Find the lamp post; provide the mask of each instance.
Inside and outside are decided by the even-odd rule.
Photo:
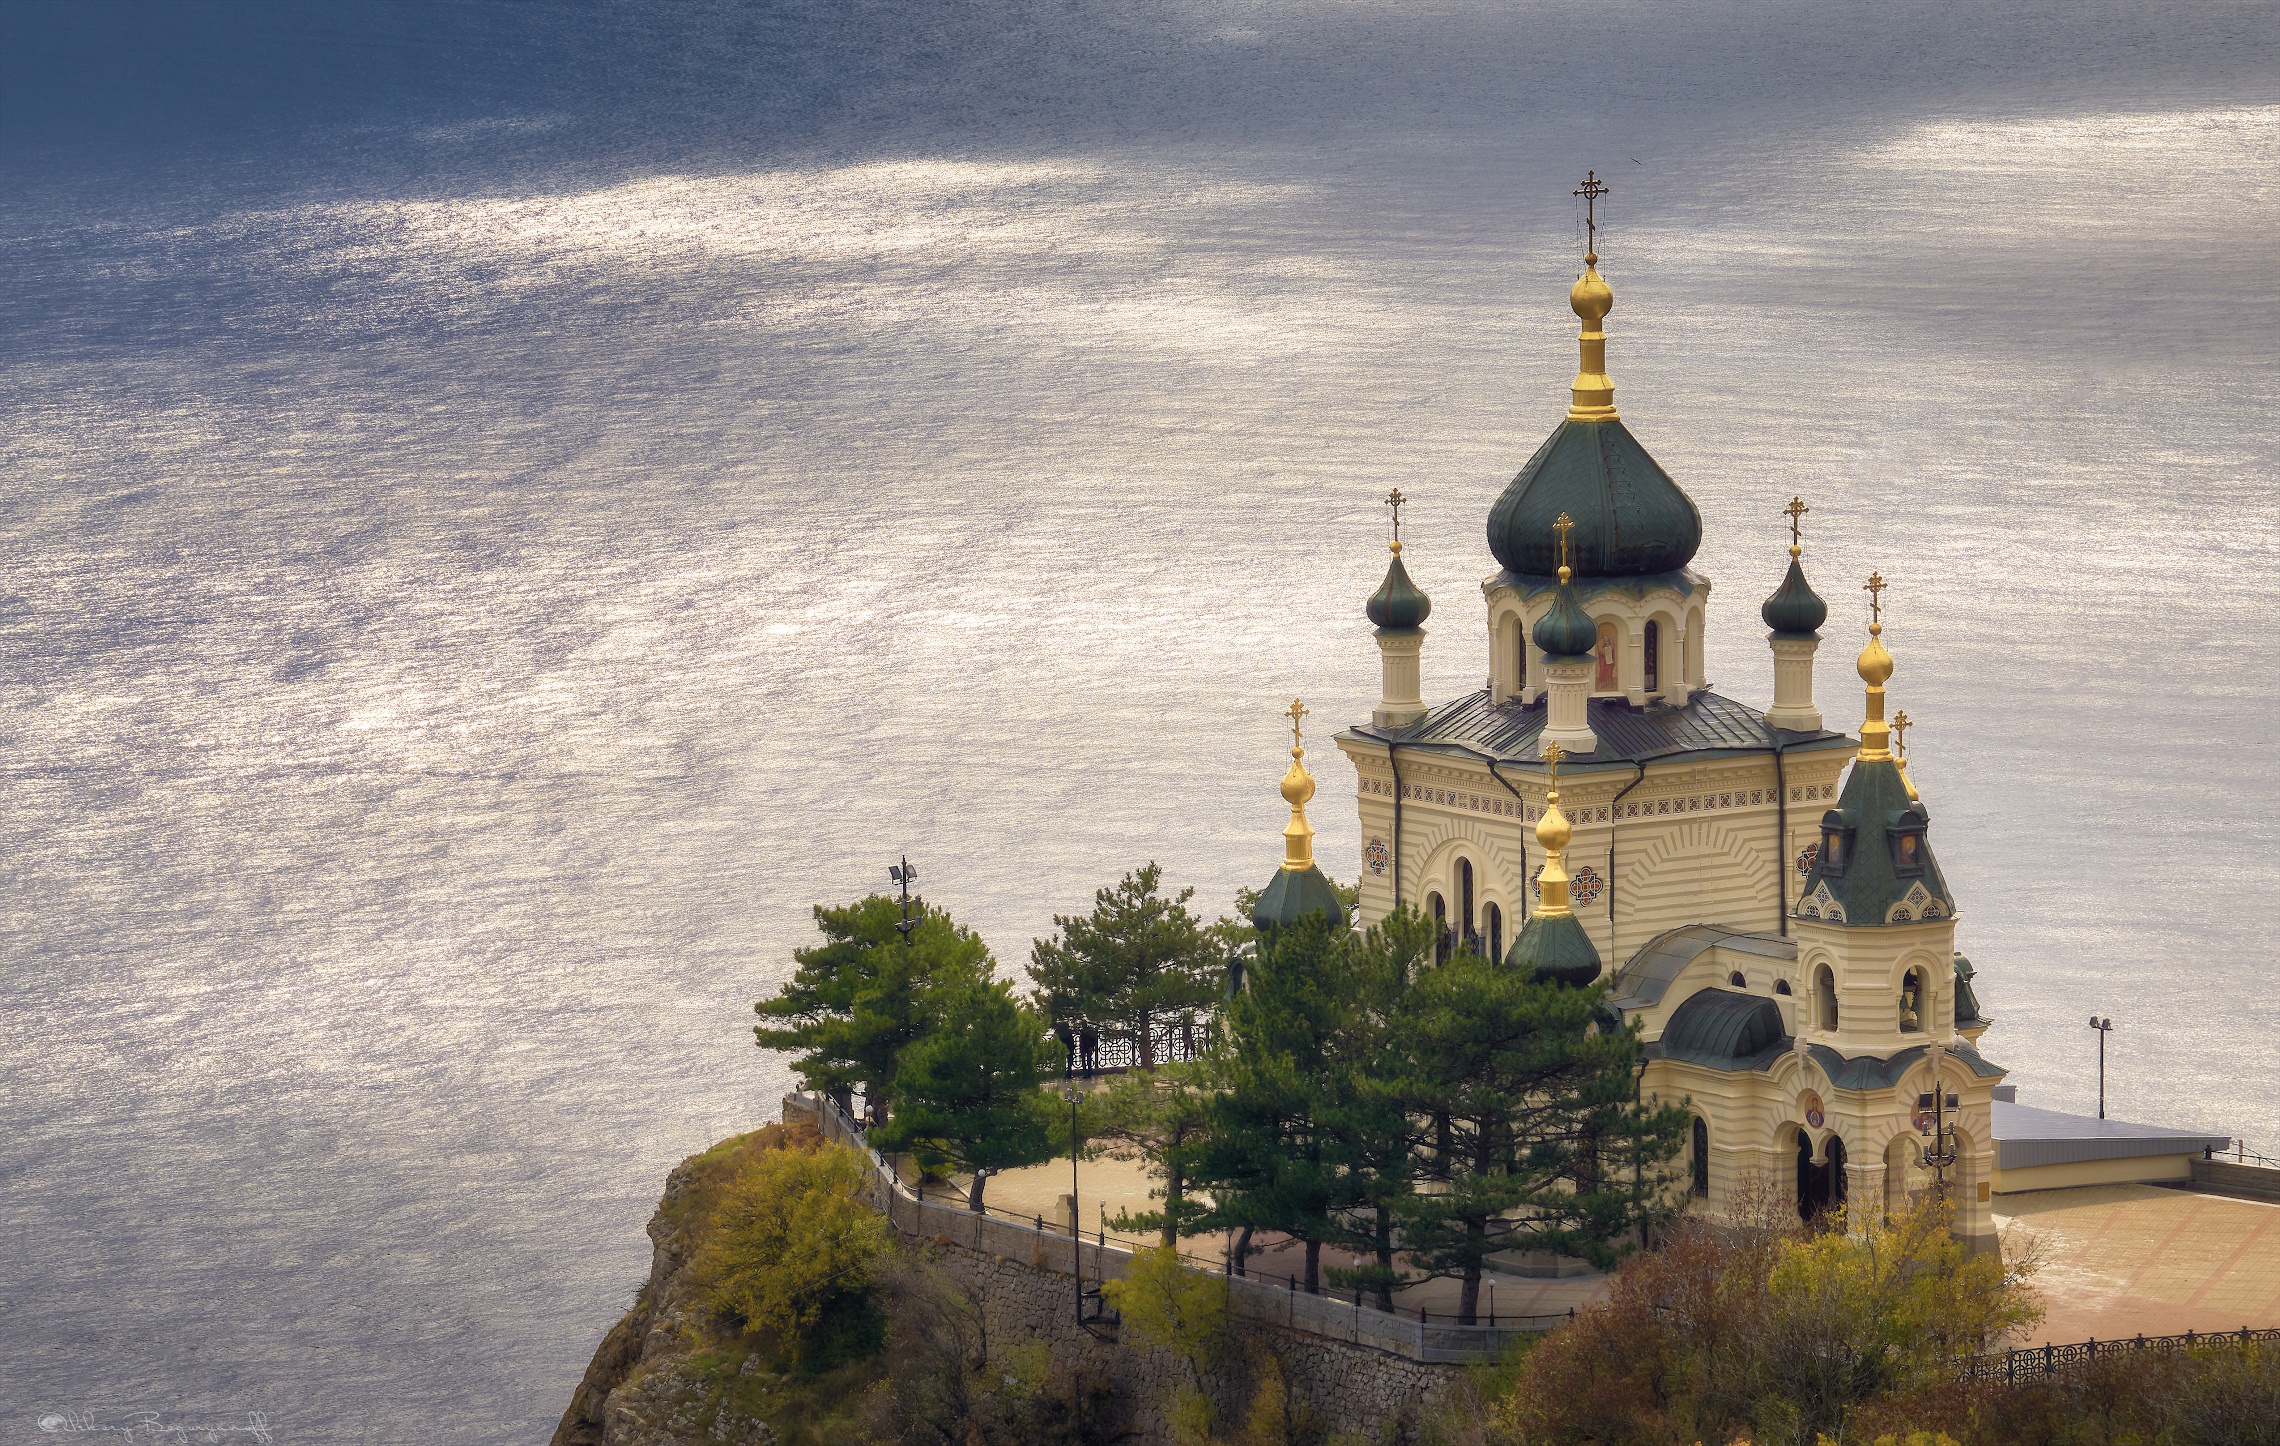
[[[910,917],[910,886],[918,880],[915,868],[904,855],[898,865],[889,867],[890,880],[900,887],[902,911],[901,921],[895,926],[907,944],[910,931],[916,926]]]
[[[1921,1163],[1935,1173],[1935,1196],[1945,1205],[1945,1172],[1957,1159],[1953,1135],[1944,1118],[1944,1087],[1942,1067],[1947,1050],[1944,1044],[1935,1041],[1925,1051],[1931,1071],[1932,1114],[1930,1120],[1918,1126],[1920,1134],[1927,1137],[1921,1151]]]
[[[1072,1078],[1065,1079],[1062,1094],[1070,1109],[1070,1147],[1072,1174],[1072,1188],[1070,1204],[1070,1224],[1072,1240],[1072,1259],[1075,1288],[1076,1324],[1080,1330],[1084,1330],[1084,1293],[1082,1280],[1081,1233],[1077,1225],[1081,1217],[1078,1208],[1078,1105],[1080,1093]]]
[[[2102,1019],[2094,1014],[2089,1020],[2089,1028],[2097,1033],[2099,1044],[2099,1095],[2098,1118],[2102,1120],[2106,1118],[2105,1097],[2105,1050],[2106,1036],[2114,1026],[2110,1017]]]

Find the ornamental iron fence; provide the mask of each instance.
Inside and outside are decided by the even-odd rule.
[[[2096,1362],[2143,1352],[2176,1353],[2206,1347],[2280,1341],[2280,1329],[2254,1330],[2244,1327],[2236,1331],[2157,1336],[2053,1344],[1986,1353],[1966,1358],[1962,1373],[1965,1379],[2011,1382],[2042,1380]]]

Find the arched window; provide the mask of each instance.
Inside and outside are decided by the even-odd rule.
[[[1706,1121],[1697,1115],[1692,1123],[1692,1195],[1706,1198],[1709,1193],[1709,1136]]]
[[[1824,963],[1817,969],[1815,978],[1816,1009],[1819,1028],[1825,1031],[1834,1031],[1838,1029],[1838,1004],[1833,971]]]
[[[1436,938],[1434,954],[1436,964],[1446,963],[1449,952],[1449,939],[1445,901],[1438,892],[1428,894],[1427,911],[1436,926]]]
[[[1488,944],[1488,953],[1491,960],[1501,961],[1504,952],[1503,941],[1504,922],[1500,907],[1492,902],[1484,905],[1484,919]]]
[[[1457,866],[1460,928],[1463,936],[1469,939],[1474,935],[1475,910],[1474,905],[1474,871],[1469,859],[1459,858]]]
[[[1646,692],[1652,693],[1660,690],[1660,635],[1658,622],[1651,620],[1645,623],[1642,659],[1644,686]]]
[[[1524,619],[1516,618],[1514,622],[1514,691],[1521,691],[1527,689],[1529,670],[1528,665],[1530,649],[1528,631]]]
[[[1777,980],[1774,986],[1774,993],[1781,996],[1791,996],[1793,992],[1787,980]]]
[[[1611,621],[1601,621],[1598,626],[1598,641],[1595,653],[1597,665],[1594,689],[1600,692],[1616,692],[1618,672],[1617,666],[1618,648],[1615,624]]]
[[[1730,973],[1729,982],[1735,989],[1747,989],[1746,975],[1741,971],[1737,970]]]
[[[1923,1018],[1927,1002],[1924,998],[1923,977],[1921,970],[1912,968],[1904,974],[1899,999],[1899,1029],[1904,1032],[1921,1032],[1924,1027]]]

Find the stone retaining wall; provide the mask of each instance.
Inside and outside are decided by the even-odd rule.
[[[1044,1228],[979,1215],[958,1205],[916,1200],[874,1153],[874,1203],[906,1238],[931,1241],[940,1249],[942,1266],[976,1296],[992,1334],[1007,1339],[1043,1339],[1065,1360],[1084,1360],[1107,1373],[1133,1411],[1135,1426],[1149,1446],[1171,1439],[1161,1410],[1175,1389],[1191,1384],[1184,1364],[1163,1351],[1098,1339],[1080,1325],[1072,1257],[1081,1257],[1085,1283],[1123,1277],[1131,1251],[1080,1239],[1073,1246],[1066,1229]],[[1410,1442],[1459,1373],[1455,1360],[1478,1356],[1488,1341],[1520,1332],[1421,1324],[1338,1301],[1231,1278],[1229,1302],[1247,1345],[1278,1362],[1293,1398],[1314,1414],[1330,1432],[1373,1442]],[[784,1099],[784,1119],[814,1125],[829,1137],[864,1148],[835,1110],[795,1094]]]

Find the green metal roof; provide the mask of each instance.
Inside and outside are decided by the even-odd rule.
[[[1800,894],[1798,916],[1857,926],[1873,926],[1953,916],[1954,904],[1928,842],[1928,810],[1911,796],[1894,760],[1887,758],[1854,762],[1835,808],[1823,815],[1824,842]],[[1911,831],[1920,836],[1920,873],[1900,873],[1895,838]],[[1839,872],[1830,869],[1826,839],[1832,826],[1850,834],[1850,853]]]
[[[1310,913],[1323,914],[1341,926],[1348,921],[1335,888],[1316,865],[1301,870],[1279,869],[1255,905],[1252,920],[1254,927],[1261,930],[1294,924]]]
[[[1515,573],[1553,575],[1559,566],[1559,542],[1553,525],[1564,512],[1571,520],[1570,559],[1577,578],[1632,576],[1681,570],[1699,548],[1703,528],[1697,507],[1619,420],[1593,422],[1566,419],[1537,450],[1492,506],[1487,525],[1489,547],[1501,565]]]
[[[1414,631],[1430,616],[1431,600],[1412,582],[1398,553],[1392,556],[1388,570],[1379,588],[1367,601],[1365,612],[1372,624],[1382,630],[1396,632]]]
[[[1779,1008],[1771,998],[1719,988],[1705,988],[1691,995],[1676,1008],[1659,1038],[1664,1056],[1724,1068],[1755,1060],[1758,1056],[1781,1045],[1786,1037]]]
[[[1580,920],[1571,913],[1552,917],[1540,913],[1529,916],[1505,958],[1506,967],[1528,971],[1534,979],[1554,981],[1578,987],[1592,983],[1601,972],[1602,962]]]
[[[1792,556],[1783,582],[1761,607],[1761,618],[1775,634],[1790,637],[1816,637],[1827,616],[1827,605],[1810,587],[1805,578],[1798,557]]]

